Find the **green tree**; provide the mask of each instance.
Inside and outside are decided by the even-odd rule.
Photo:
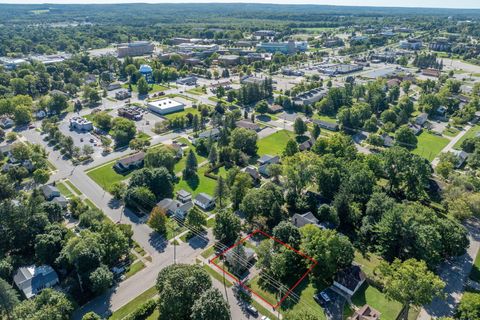
[[[148,84],[144,77],[142,77],[138,80],[137,84],[138,94],[140,95],[144,95],[148,94],[149,88]]]
[[[203,227],[207,224],[205,215],[195,206],[188,212],[185,223],[193,232],[195,234],[199,233],[203,231]]]
[[[457,310],[457,319],[463,320],[467,320],[480,319],[480,293],[466,291],[464,293]]]
[[[418,140],[414,133],[408,126],[404,125],[403,125],[396,131],[395,136],[395,144],[409,149],[413,149],[416,148]]]
[[[119,181],[121,182],[116,182],[112,184],[109,190],[109,191],[116,200],[123,201],[125,194],[127,190],[127,185],[123,182]]]
[[[36,169],[33,173],[33,178],[36,184],[44,184],[48,182],[50,176],[50,172],[48,170],[44,169]]]
[[[45,233],[40,234],[36,236],[35,241],[35,255],[39,262],[43,264],[53,264],[58,257],[64,245],[66,244],[68,231],[66,228],[59,224],[52,224],[46,228]]]
[[[257,140],[258,136],[254,131],[243,128],[235,128],[231,134],[231,147],[235,149],[239,150],[251,156],[255,155],[258,149],[257,144]]]
[[[222,208],[225,206],[225,201],[228,196],[228,188],[226,183],[223,177],[219,175],[215,189],[215,197],[218,202],[219,207]]]
[[[156,197],[149,188],[140,186],[142,187],[129,187],[126,192],[124,202],[125,200],[125,205],[132,208],[143,209],[148,211],[152,209],[156,202]]]
[[[89,279],[91,283],[91,288],[94,293],[99,294],[104,292],[113,285],[113,273],[109,270],[107,266],[103,265],[102,265],[99,267],[94,271],[90,274]]]
[[[289,139],[284,150],[283,155],[289,157],[299,152],[299,150],[297,142],[293,139]]]
[[[111,134],[115,142],[118,147],[128,145],[129,142],[135,137],[136,133],[136,127],[134,122],[130,120],[120,117],[113,119],[113,122]]]
[[[264,114],[268,112],[269,111],[269,107],[267,102],[264,100],[262,100],[258,102],[255,107],[255,111],[261,114]]]
[[[318,320],[319,316],[312,311],[308,310],[303,310],[299,311],[290,311],[282,318],[285,320]]]
[[[36,296],[32,299],[23,301],[14,308],[13,319],[22,320],[42,319],[57,320],[69,320],[74,310],[74,306],[64,293],[48,288],[43,290],[40,294]]]
[[[53,94],[52,94],[48,102],[47,107],[49,111],[53,114],[59,114],[64,110],[68,108],[68,101],[67,97],[63,94],[57,93]]]
[[[163,167],[167,168],[170,173],[173,173],[176,160],[175,159],[175,152],[171,147],[165,146],[166,147],[154,148],[149,149],[146,153],[144,161],[146,167],[153,168]]]
[[[201,295],[212,287],[211,279],[207,272],[199,265],[193,265],[177,264],[165,267],[159,272],[156,285],[159,295],[159,302],[160,320],[181,319],[189,319],[194,305]]]
[[[82,320],[100,320],[102,319],[99,315],[92,311],[87,313],[82,317]]]
[[[404,319],[408,318],[408,311],[411,305],[418,306],[430,303],[436,297],[441,295],[444,288],[445,284],[439,277],[429,270],[425,262],[413,259],[409,259],[402,262],[396,258],[393,263],[389,265],[390,264],[383,262],[378,269],[382,277],[382,281],[384,285],[386,296],[390,299],[398,301],[405,307],[403,315]]]
[[[215,165],[217,163],[218,159],[218,154],[217,149],[215,145],[212,145],[211,149],[210,147],[210,151],[208,157],[209,162],[213,165]]]
[[[240,219],[234,214],[229,210],[222,210],[217,213],[215,220],[215,224],[213,229],[213,233],[216,239],[225,246],[231,246],[238,237],[240,233],[241,227]]]
[[[214,320],[230,320],[230,309],[219,290],[215,288],[210,288],[201,295],[197,301],[193,304],[190,319],[195,320],[205,320],[209,319]]]
[[[32,121],[31,108],[29,107],[24,105],[20,105],[15,108],[14,115],[14,120],[16,125],[23,125],[27,124]]]
[[[12,314],[14,308],[19,302],[18,294],[12,286],[8,282],[1,278],[0,279],[0,315],[8,320],[13,319]]]
[[[149,217],[148,222],[147,222],[150,227],[159,233],[163,235],[166,235],[167,229],[167,219],[166,212],[157,206],[155,206],[152,210]]]
[[[146,187],[154,194],[157,199],[162,199],[167,197],[171,197],[173,192],[173,185],[172,176],[169,172],[165,167],[160,167],[158,168],[143,168],[135,171],[132,175],[130,179],[129,187],[135,187],[142,186]]]
[[[299,135],[303,135],[307,130],[308,128],[304,121],[299,117],[295,119],[294,126],[293,124],[295,134]]]
[[[183,171],[183,175],[185,179],[188,179],[197,175],[198,166],[198,162],[195,153],[191,150],[190,150],[187,156],[185,169]]]
[[[321,130],[318,124],[316,123],[314,123],[313,126],[311,133],[312,138],[315,140],[317,140],[320,135],[321,131]]]

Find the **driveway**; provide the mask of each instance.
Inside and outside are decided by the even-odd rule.
[[[338,293],[330,288],[324,290],[327,294],[331,301],[327,302],[320,298],[321,303],[320,304],[324,310],[326,315],[329,320],[343,320],[343,311],[346,300],[343,296]]]

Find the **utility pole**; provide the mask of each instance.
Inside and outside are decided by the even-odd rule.
[[[177,227],[175,227],[174,230],[174,239],[173,237],[174,241],[173,240],[174,247],[174,264],[176,264],[176,240],[177,242],[176,237]]]

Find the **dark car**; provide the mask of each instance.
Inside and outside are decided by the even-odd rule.
[[[256,317],[258,316],[258,312],[256,308],[251,305],[247,305],[246,310],[251,314]]]

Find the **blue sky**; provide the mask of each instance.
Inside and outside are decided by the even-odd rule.
[[[231,2],[256,3],[294,4],[312,4],[335,5],[358,6],[383,6],[387,7],[391,6],[406,7],[423,7],[446,8],[473,8],[480,9],[480,0],[403,0],[399,1],[385,0],[256,0],[252,1],[246,0],[217,0],[213,1],[203,0],[192,0],[188,1],[182,0],[0,0],[0,3],[80,3],[84,4],[93,3],[132,3],[136,2],[159,3],[197,3],[220,2],[226,3]]]

